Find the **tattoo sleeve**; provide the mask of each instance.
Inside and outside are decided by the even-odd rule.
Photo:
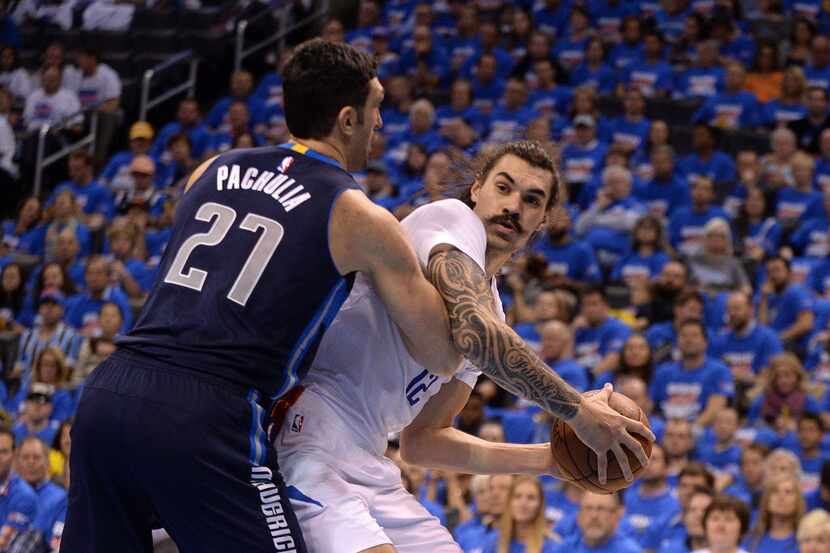
[[[429,278],[439,291],[445,302],[456,347],[466,358],[500,386],[511,392],[537,403],[543,408],[559,418],[569,420],[576,415],[581,399],[579,393],[546,365],[508,325],[495,316],[489,280],[479,266],[467,255],[455,248],[434,253],[430,259],[428,267]]]

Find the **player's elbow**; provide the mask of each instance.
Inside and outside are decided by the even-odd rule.
[[[400,447],[399,451],[402,461],[408,464],[422,466],[426,464],[427,459],[424,453],[425,449],[419,445],[420,440],[418,430],[408,427],[402,430],[400,436]]]

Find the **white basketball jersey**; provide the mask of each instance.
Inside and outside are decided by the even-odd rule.
[[[398,329],[364,274],[357,274],[351,293],[325,334],[304,384],[311,393],[319,396],[329,409],[352,431],[357,442],[374,454],[382,455],[386,449],[387,435],[401,430],[413,420],[427,402],[450,378],[431,374],[414,360],[408,352]],[[486,232],[480,219],[468,206],[457,200],[443,200],[420,207],[402,221],[402,225],[418,257],[422,267],[426,269],[431,251],[437,246],[444,244],[452,246],[468,255],[484,270],[485,266]],[[454,377],[473,388],[480,371],[464,362]],[[504,320],[504,314],[494,279],[492,287],[496,313]]]

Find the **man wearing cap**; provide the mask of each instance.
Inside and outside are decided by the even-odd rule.
[[[130,164],[135,157],[141,155],[147,155],[150,150],[154,133],[152,126],[148,122],[138,121],[131,126],[129,133],[129,150],[120,152],[113,156],[102,172],[100,178],[114,192],[131,188],[133,183],[130,171]]]
[[[163,162],[167,162],[169,140],[174,134],[185,133],[191,141],[193,158],[201,159],[212,140],[211,135],[202,122],[198,102],[193,98],[186,98],[179,103],[175,122],[171,122],[162,128],[149,154]]]
[[[129,170],[132,181],[132,187],[117,191],[115,198],[115,205],[118,212],[123,213],[127,211],[130,206],[135,205],[145,206],[151,218],[158,217],[163,213],[164,203],[164,195],[153,185],[156,172],[156,165],[152,158],[146,155],[137,155],[132,160],[129,166]]]
[[[18,360],[15,367],[15,372],[21,375],[21,388],[25,388],[30,379],[32,364],[42,350],[48,347],[58,348],[64,355],[68,366],[74,366],[81,344],[81,339],[73,328],[64,323],[65,303],[66,298],[62,292],[54,288],[44,289],[38,300],[38,312],[34,327],[26,330],[20,337]],[[14,405],[6,404],[7,409],[15,410],[22,397],[14,401]]]
[[[81,209],[81,221],[92,230],[97,230],[103,226],[112,213],[112,201],[110,191],[94,179],[93,172],[93,158],[86,150],[79,150],[71,154],[68,161],[68,170],[70,179],[59,184],[47,202],[46,207],[50,207],[59,193],[66,189],[70,189],[73,193],[77,204]]]
[[[40,382],[34,382],[29,387],[23,403],[23,411],[17,422],[12,428],[16,443],[20,443],[29,436],[35,436],[47,443],[52,443],[59,429],[60,421],[50,420],[53,410],[53,405],[52,401],[55,390],[53,385]]]
[[[51,530],[51,521],[56,517],[56,511],[65,508],[67,494],[64,488],[49,479],[49,455],[50,447],[38,437],[30,436],[20,441],[16,451],[15,470],[20,476],[36,493],[38,500],[38,510],[33,526],[43,537]]]
[[[30,486],[11,470],[14,459],[15,437],[11,431],[4,427],[0,426],[0,550],[5,551],[17,535],[30,529],[37,515],[37,496]]]
[[[582,187],[599,174],[603,167],[607,149],[606,145],[597,139],[596,130],[596,120],[592,115],[582,114],[576,116],[573,121],[575,130],[575,142],[566,146],[562,153],[562,172],[569,187]]]

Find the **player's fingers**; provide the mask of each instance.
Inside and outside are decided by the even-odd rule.
[[[649,460],[641,443],[634,438],[629,434],[626,431],[621,439],[622,444],[633,453],[635,454],[641,466],[645,466],[648,464]]]
[[[629,482],[633,480],[633,474],[629,462],[628,457],[619,443],[615,443],[611,448],[623,473],[625,480]]]
[[[603,451],[601,452],[597,452],[597,472],[598,480],[600,485],[604,485],[607,480],[607,451]]]
[[[625,423],[626,429],[630,432],[636,433],[653,442],[657,439],[656,438],[652,431],[644,424],[639,421],[625,417]]]
[[[610,383],[606,383],[597,395],[604,403],[608,403],[610,396],[613,391],[613,387]]]

